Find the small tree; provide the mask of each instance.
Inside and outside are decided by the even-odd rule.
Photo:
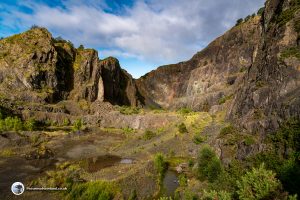
[[[252,17],[249,15],[243,20],[246,22]]]
[[[236,25],[237,26],[241,24],[242,22],[243,24],[243,19],[241,18],[237,20]]]
[[[280,186],[280,182],[275,178],[275,173],[274,173],[270,170],[265,169],[264,164],[261,164],[259,168],[253,168],[252,171],[248,171],[241,179],[240,181],[237,181],[237,185],[238,189],[237,194],[239,195],[239,199],[253,200],[258,199],[263,199],[269,196],[270,196],[271,193],[276,191],[279,187]]]
[[[187,133],[188,131],[185,124],[183,123],[182,123],[178,125],[178,131],[181,133]]]
[[[154,166],[158,174],[158,182],[161,187],[162,183],[163,180],[168,166],[166,161],[165,160],[165,156],[164,158],[163,154],[159,153],[155,155],[154,162]]]
[[[265,9],[265,7],[260,8],[257,12],[257,15],[261,16],[263,13]]]
[[[78,48],[78,50],[84,50],[84,46],[81,44]]]
[[[221,163],[219,159],[216,155],[212,148],[207,145],[205,145],[200,151],[198,158],[198,176],[200,180],[204,180],[207,179],[211,182],[212,182],[217,179],[222,172],[223,172],[223,168]]]

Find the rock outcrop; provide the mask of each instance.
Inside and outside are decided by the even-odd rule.
[[[137,106],[141,104],[142,99],[136,88],[135,82],[131,76],[121,68],[117,59],[113,58],[108,58],[104,60],[99,60],[97,51],[92,49],[74,48],[71,42],[60,39],[53,39],[50,33],[45,28],[34,28],[26,32],[6,38],[0,41],[0,89],[1,97],[12,101],[44,103],[56,103],[63,100],[75,100],[73,101],[85,100],[89,102],[100,101],[107,101],[113,104]]]
[[[218,38],[210,44],[203,50],[194,55],[189,61],[179,63],[160,67],[137,80],[137,84],[139,89],[146,100],[146,104],[150,105],[157,104],[166,108],[172,108],[189,107],[195,110],[209,110],[211,106],[225,103],[219,101],[224,101],[231,98],[235,92],[235,90],[240,83],[243,76],[252,64],[257,52],[261,32],[260,21],[260,17],[257,16],[238,26],[234,27],[222,36]]]
[[[276,0],[271,0],[266,2],[266,8],[261,21],[262,29],[262,33],[259,42],[259,47],[257,52],[257,56],[254,60],[253,64],[245,76],[234,99],[229,115],[230,118],[236,121],[246,129],[253,133],[258,132],[277,129],[280,123],[285,120],[292,118],[300,119],[300,41],[300,2],[296,0],[286,0],[282,1]]]

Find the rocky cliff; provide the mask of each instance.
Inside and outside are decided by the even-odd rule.
[[[188,61],[161,67],[145,75],[137,81],[139,89],[146,99],[146,103],[152,106],[153,102],[163,107],[172,108],[188,107],[197,110],[204,110],[214,112],[224,110],[228,111],[228,119],[235,121],[250,132],[259,132],[277,129],[281,122],[293,117],[300,119],[300,90],[299,86],[300,76],[300,50],[299,46],[300,42],[300,0],[268,0],[262,17],[257,16],[233,28],[211,43],[203,51],[199,52]]]
[[[146,104],[155,103],[163,107],[170,108],[189,107],[195,110],[208,110],[214,105],[222,104],[227,99],[231,99],[244,74],[245,74],[256,56],[261,32],[260,21],[260,17],[256,16],[247,22],[233,28],[217,39],[210,44],[203,50],[194,55],[189,61],[179,63],[160,67],[137,80],[138,87],[141,92],[146,98]]]
[[[6,38],[0,41],[0,90],[2,98],[14,101],[44,103],[55,103],[64,100],[73,100],[78,101],[82,99],[89,102],[100,101],[107,101],[113,104],[128,105],[136,106],[140,103],[139,96],[134,81],[130,75],[121,68],[118,61],[114,58],[110,58],[103,60],[99,60],[97,51],[92,49],[74,48],[71,42],[60,39],[53,39],[50,33],[45,28],[34,28],[26,32]]]
[[[235,97],[229,114],[230,118],[235,120],[245,128],[251,132],[260,132],[260,130],[276,130],[281,122],[290,118],[295,118],[300,119],[300,35],[300,0],[283,1],[277,0],[266,1],[266,8],[261,21],[262,32],[258,42],[259,46],[257,51],[257,55],[247,73],[244,77]]]

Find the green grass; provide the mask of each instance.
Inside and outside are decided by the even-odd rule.
[[[116,184],[110,182],[100,181],[94,181],[92,182],[83,183],[79,184],[75,184],[73,185],[71,190],[67,197],[67,199],[72,200],[80,199],[99,200],[110,200],[114,199],[115,195],[119,193],[119,189]]]
[[[140,109],[136,107],[125,106],[122,106],[118,107],[119,112],[125,115],[129,115],[138,114],[140,113]]]
[[[156,133],[152,131],[148,130],[146,130],[143,136],[143,139],[146,140],[150,140],[155,137],[156,137]]]
[[[233,98],[233,94],[229,95],[223,97],[218,100],[218,104],[220,105],[225,103],[227,101]]]
[[[190,108],[182,108],[178,110],[177,113],[182,114],[180,115],[185,115],[189,114],[193,112]]]
[[[227,126],[222,128],[220,131],[220,136],[224,136],[229,134],[233,134],[237,132],[236,131],[235,126],[234,128],[231,124]]]
[[[181,123],[177,126],[179,133],[183,134],[184,133],[188,133],[188,131],[186,125],[183,123]]]
[[[9,157],[14,155],[16,153],[11,149],[3,149],[1,150],[0,151],[0,157]]]
[[[293,19],[297,10],[299,10],[300,6],[300,1],[298,0],[292,0],[291,2],[291,6],[287,9],[282,11],[279,15],[280,16],[277,16],[275,20],[276,20],[276,22],[279,26],[283,26],[284,25],[288,22]]]
[[[294,57],[298,59],[300,59],[300,49],[297,47],[291,47],[293,48],[289,48],[285,50],[282,53],[281,51],[280,58],[282,60],[286,58]],[[300,28],[300,25],[299,26]]]

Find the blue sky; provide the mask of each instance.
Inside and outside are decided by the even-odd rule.
[[[86,47],[98,49],[100,58],[111,56],[118,58],[122,67],[137,78],[154,69],[161,65],[175,63],[189,59],[197,52],[204,48],[207,44],[233,26],[238,18],[244,17],[255,12],[263,6],[264,0],[44,0],[25,0],[21,1],[13,0],[2,0],[0,3],[0,37],[5,37],[14,34],[22,32],[30,28],[33,24],[45,27],[52,33],[54,37],[60,36],[73,42],[76,47],[82,44]]]

